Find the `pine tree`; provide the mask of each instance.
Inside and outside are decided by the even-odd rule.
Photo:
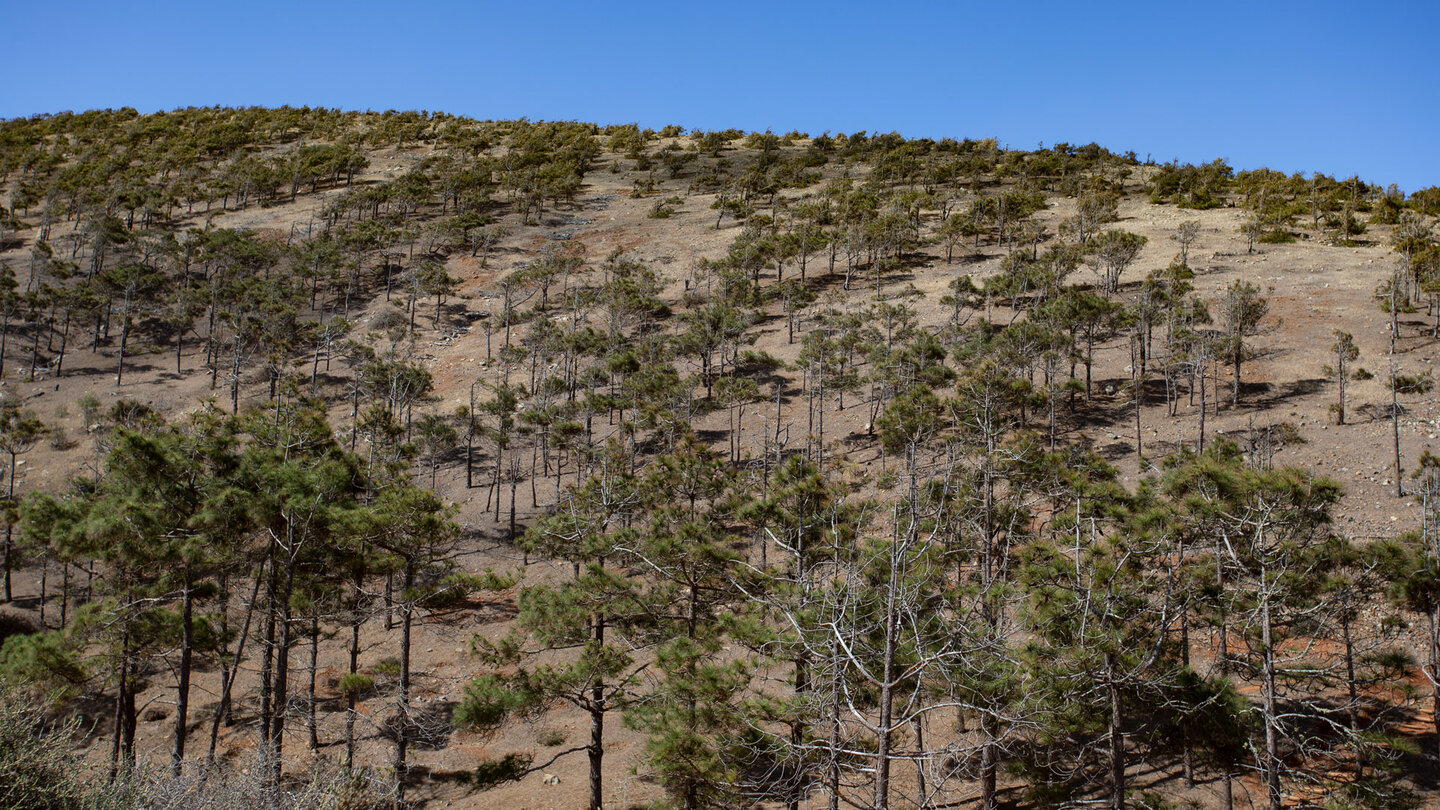
[[[393,725],[396,743],[394,759],[397,803],[404,803],[408,774],[408,748],[420,725],[411,707],[411,666],[412,634],[417,612],[424,607],[451,598],[469,586],[467,578],[449,579],[444,577],[449,568],[449,553],[460,529],[453,521],[454,507],[448,507],[433,493],[402,482],[397,482],[382,488],[372,504],[367,507],[369,527],[368,542],[388,555],[402,577],[398,604],[400,623],[399,659],[400,665],[396,715]],[[422,577],[438,584],[422,586]]]
[[[302,400],[284,408],[277,403],[274,413],[257,413],[245,420],[249,439],[236,479],[257,495],[248,502],[250,516],[259,533],[258,557],[264,569],[260,706],[261,757],[270,785],[278,781],[283,753],[284,731],[289,711],[291,652],[299,640],[295,596],[307,591],[306,579],[336,574],[327,540],[350,522],[349,514],[359,507],[365,481],[360,460],[340,449],[320,408]]]
[[[1250,630],[1241,636],[1246,646],[1242,656],[1222,647],[1222,667],[1242,665],[1260,679],[1259,731],[1262,737],[1256,748],[1255,763],[1263,777],[1271,810],[1280,810],[1283,798],[1282,778],[1287,767],[1280,752],[1283,741],[1300,739],[1304,733],[1293,712],[1281,712],[1281,701],[1306,699],[1305,693],[1285,694],[1287,687],[1314,685],[1302,675],[1311,670],[1284,641],[1299,631],[1300,625],[1324,603],[1323,575],[1334,566],[1329,540],[1331,509],[1342,493],[1337,483],[1296,469],[1257,470],[1240,467],[1237,447],[1223,441],[1204,454],[1174,469],[1165,479],[1167,493],[1207,527],[1206,532],[1217,539],[1212,558],[1218,577],[1218,597],[1223,607],[1221,637],[1237,624]]]
[[[14,545],[13,536],[17,464],[17,457],[32,449],[47,432],[45,424],[31,413],[23,410],[12,400],[0,401],[0,449],[8,458],[8,468],[5,475],[6,487],[6,522],[3,557],[4,599],[7,603],[13,600],[12,577]]]
[[[593,468],[591,478],[563,498],[554,514],[535,521],[520,542],[530,552],[571,562],[573,578],[557,584],[531,586],[521,591],[514,634],[497,643],[474,640],[486,661],[510,674],[484,676],[471,683],[455,715],[457,724],[479,728],[493,728],[508,717],[538,713],[560,701],[586,711],[591,721],[589,744],[562,752],[550,760],[584,751],[589,761],[589,808],[602,808],[606,719],[615,711],[624,709],[645,665],[636,663],[626,636],[649,616],[633,582],[613,568],[634,541],[636,517],[641,504],[624,446],[612,440]],[[539,651],[570,648],[577,651],[561,663],[526,664]]]
[[[1333,331],[1336,339],[1330,350],[1335,354],[1336,362],[1334,366],[1327,365],[1322,369],[1326,375],[1338,382],[1338,400],[1331,407],[1337,418],[1337,424],[1344,425],[1346,416],[1346,401],[1347,383],[1355,372],[1350,367],[1353,362],[1357,360],[1360,354],[1351,334],[1337,329]]]
[[[1082,750],[1070,755],[1082,761],[1084,748],[1103,743],[1108,764],[1109,806],[1115,810],[1125,810],[1127,782],[1127,737],[1143,734],[1149,707],[1163,702],[1166,687],[1179,665],[1165,639],[1171,630],[1165,591],[1168,584],[1164,562],[1168,550],[1156,536],[1130,530],[1132,499],[1111,482],[1076,477],[1073,512],[1058,513],[1049,537],[1026,549],[1021,578],[1026,597],[1022,612],[1034,638],[1029,651],[1037,689],[1043,697],[1045,718],[1040,733],[1048,741],[1079,739]]]
[[[626,710],[626,724],[648,733],[646,751],[661,783],[684,809],[733,806],[742,796],[736,787],[744,764],[736,747],[746,728],[741,701],[751,676],[751,663],[724,656],[731,613],[742,595],[733,584],[741,561],[729,529],[741,497],[734,477],[716,455],[689,436],[671,453],[655,459],[638,482],[645,513],[632,547],[621,548],[621,557],[638,569],[641,588],[637,596],[653,612],[644,633],[655,646],[657,677],[652,688]]]

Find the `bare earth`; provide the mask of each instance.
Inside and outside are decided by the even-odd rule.
[[[1199,212],[1149,204],[1133,193],[1121,206],[1118,227],[1148,236],[1149,244],[1121,281],[1134,286],[1148,271],[1168,265],[1180,248],[1169,237],[1181,220],[1200,220],[1203,233],[1189,251],[1198,293],[1214,302],[1233,279],[1246,279],[1264,287],[1271,303],[1265,332],[1254,340],[1262,355],[1246,364],[1241,407],[1225,405],[1205,423],[1211,439],[1289,423],[1301,438],[1278,449],[1275,464],[1298,465],[1333,477],[1345,485],[1339,528],[1359,538],[1391,537],[1420,525],[1416,500],[1396,498],[1388,405],[1389,321],[1373,294],[1398,260],[1387,249],[1388,228],[1372,225],[1359,248],[1332,247],[1313,241],[1258,246],[1252,255],[1238,230],[1246,212],[1231,207]],[[463,280],[445,316],[455,330],[471,322],[464,314],[498,310],[495,280],[530,260],[550,236],[568,232],[586,244],[592,262],[620,247],[668,275],[670,300],[677,302],[697,259],[722,257],[739,226],[730,218],[716,231],[711,195],[689,193],[687,179],[661,181],[656,197],[679,195],[685,200],[668,220],[647,218],[655,197],[634,198],[631,172],[611,173],[609,164],[629,162],[607,152],[572,208],[544,212],[542,225],[526,227],[509,220],[513,235],[492,254],[486,267],[466,255],[451,258],[448,271]],[[63,425],[76,445],[62,452],[43,445],[24,458],[20,490],[58,491],[68,478],[98,463],[75,403],[85,393],[95,394],[105,406],[121,397],[139,400],[172,417],[193,409],[210,396],[227,405],[224,384],[213,390],[198,347],[188,348],[177,373],[173,348],[137,355],[116,388],[114,347],[79,348],[68,358],[65,376],[25,379],[26,348],[13,346],[3,390],[16,392],[42,419]],[[483,596],[461,610],[426,617],[417,629],[414,654],[418,703],[446,717],[466,682],[484,670],[468,653],[471,635],[501,636],[514,612],[513,593]],[[438,776],[468,772],[481,760],[513,751],[538,750],[537,760],[585,741],[589,722],[576,710],[556,709],[533,724],[515,724],[492,738],[458,731],[415,751],[413,763]],[[437,808],[576,808],[586,801],[586,765],[583,755],[557,761],[543,773],[482,793],[436,778],[418,789]],[[1130,380],[1128,343],[1122,337],[1098,351],[1091,421],[1079,427],[1132,485],[1139,479],[1132,413],[1121,387]],[[483,486],[465,490],[463,469],[452,462],[441,468],[439,490],[458,505],[467,540],[464,568],[507,570],[519,565],[518,552],[505,541],[506,525],[485,512],[488,492]],[[468,402],[470,384],[485,373],[485,335],[473,327],[449,340],[421,331],[417,351],[434,375],[441,414]],[[929,260],[911,276],[887,280],[895,290],[911,282],[926,296],[915,302],[922,326],[936,327],[950,316],[939,300],[955,275],[994,273],[1003,250],[988,242],[977,252],[964,245],[949,264],[940,246],[925,247]],[[607,797],[620,809],[662,796],[643,765],[643,736],[625,728],[617,716],[607,724]],[[216,227],[253,228],[283,242],[295,227],[303,237],[327,192],[291,203],[220,213],[208,218]],[[1353,383],[1349,408],[1353,424],[1333,425],[1327,411],[1337,392],[1323,374],[1335,328],[1352,332],[1362,354],[1357,364],[1375,373],[1375,380]],[[1197,410],[1182,403],[1178,417],[1166,416],[1162,395],[1153,395],[1142,416],[1146,455],[1153,460],[1198,436]],[[173,691],[167,678],[159,676],[141,699],[140,755],[156,763],[167,762]],[[334,643],[321,656],[320,756],[337,758],[343,750],[344,701],[332,688],[346,664]],[[1440,447],[1436,396],[1409,398],[1400,424],[1403,459],[1412,470],[1420,453]],[[851,465],[878,471],[877,446],[863,435],[868,409],[848,408],[839,414],[827,413],[827,435],[856,439],[843,445]],[[1435,313],[1402,315],[1399,365],[1408,373],[1432,366],[1438,342],[1429,336]],[[254,745],[253,731],[244,724],[258,687],[241,680],[242,724],[221,732],[220,753],[241,759]],[[199,674],[192,712],[198,723],[191,745],[202,751],[218,681],[214,671]],[[788,344],[782,314],[759,326],[757,348],[794,361],[800,343]],[[392,178],[426,153],[420,149],[375,154],[366,182]],[[369,624],[362,669],[393,653],[379,618]],[[295,771],[307,763],[303,717],[292,720],[285,745]],[[97,707],[90,751],[98,761],[109,753],[104,707]],[[1074,202],[1057,196],[1037,219],[1053,234]],[[39,570],[25,570],[19,576],[19,608],[35,607]],[[366,727],[365,758],[386,763],[390,742]],[[871,295],[862,279],[847,295],[836,278],[825,283],[836,299],[861,303]],[[22,245],[1,256],[23,277],[32,231]],[[527,580],[565,573],[554,563],[532,563]],[[252,380],[244,393],[249,401],[263,402],[266,387]],[[726,431],[726,415],[718,412],[698,427]],[[537,493],[540,508],[553,499],[553,483],[542,482]],[[1208,805],[1218,788],[1202,785],[1193,798]],[[824,256],[811,261],[811,277],[825,274]],[[350,414],[343,400],[332,412],[338,425]],[[744,424],[747,437],[761,430],[758,415]],[[520,499],[523,520],[532,510],[523,486]],[[797,413],[803,435],[803,400],[786,405]],[[385,697],[364,711],[388,711]],[[366,316],[388,306],[381,295]],[[1219,390],[1230,390],[1227,370]]]

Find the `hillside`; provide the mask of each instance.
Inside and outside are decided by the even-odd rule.
[[[292,109],[89,113],[0,122],[0,382],[10,501],[3,614],[30,630],[5,640],[0,673],[59,695],[50,715],[82,718],[77,748],[97,776],[133,760],[157,770],[200,768],[209,756],[260,781],[301,779],[314,762],[353,763],[423,807],[582,807],[599,791],[605,806],[789,806],[838,800],[857,807],[1050,806],[1065,800],[1173,802],[1382,805],[1398,787],[1434,803],[1436,628],[1424,574],[1440,560],[1436,404],[1428,378],[1440,329],[1440,194],[1210,165],[1148,165],[1093,145],[1015,152],[985,140],[720,132]]]

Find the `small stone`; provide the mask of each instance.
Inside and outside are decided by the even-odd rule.
[[[542,777],[542,783],[546,785],[560,785],[560,779],[557,775],[546,773]]]

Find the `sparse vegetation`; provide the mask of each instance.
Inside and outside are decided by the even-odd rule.
[[[4,546],[3,683],[23,675],[48,701],[0,690],[1,800],[28,806],[421,806],[440,794],[553,790],[561,803],[663,802],[672,807],[1017,805],[1222,806],[1242,788],[1271,809],[1326,798],[1333,806],[1404,806],[1425,792],[1433,722],[1416,698],[1440,673],[1430,573],[1440,557],[1440,469],[1430,454],[1429,347],[1440,321],[1435,195],[1214,163],[1154,166],[1091,144],[1011,151],[991,140],[907,139],[893,133],[807,134],[465,119],[438,113],[206,108],[147,115],[119,109],[0,121],[0,357]],[[443,756],[455,744],[485,748],[458,771]],[[1380,381],[1352,364],[1386,354]]]

